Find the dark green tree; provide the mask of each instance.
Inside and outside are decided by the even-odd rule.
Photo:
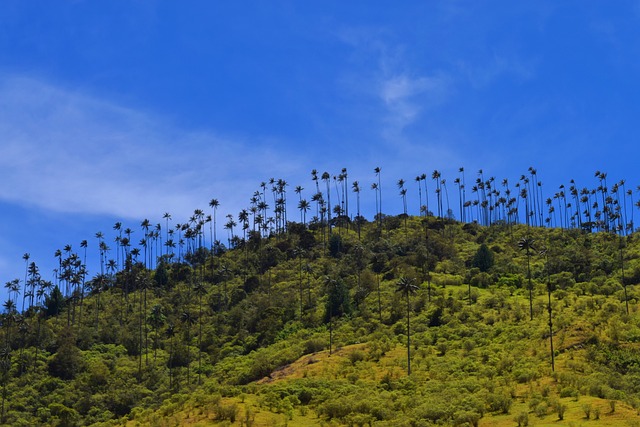
[[[472,266],[478,268],[482,272],[488,272],[494,264],[494,257],[493,252],[489,249],[487,245],[483,243],[478,249],[475,254],[472,262]]]
[[[65,305],[65,300],[63,295],[58,286],[56,285],[48,296],[45,296],[45,313],[48,317],[57,315],[61,312]]]

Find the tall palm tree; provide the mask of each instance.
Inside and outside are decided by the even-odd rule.
[[[529,295],[530,307],[530,320],[533,320],[533,286],[531,277],[531,273],[530,260],[532,255],[535,250],[535,240],[529,237],[524,237],[518,242],[518,246],[520,250],[525,251],[527,258],[527,271]]]
[[[341,172],[341,176],[343,180],[344,189],[343,193],[344,197],[344,201],[345,205],[343,211],[344,209],[344,215],[348,216],[349,218],[348,197],[348,177],[347,168],[342,168]]]
[[[231,214],[227,214],[226,219],[227,217],[227,223],[225,223],[224,228],[228,230],[229,230],[228,243],[230,248],[232,247],[232,243],[234,240],[234,236],[233,229],[237,224],[234,220],[233,216]]]
[[[442,195],[441,184],[440,177],[441,179],[441,174],[438,170],[434,170],[432,174],[432,179],[435,181],[436,185],[436,190],[435,190],[437,198],[437,207],[438,217],[442,218],[443,217],[442,212]]]
[[[379,188],[378,183],[375,183],[375,182],[371,184],[371,189],[375,191],[376,206],[375,207],[376,213],[375,218],[378,225],[378,232],[380,235],[381,231],[381,222],[380,220],[381,214],[378,209],[379,209],[378,205],[379,195]]]
[[[540,252],[541,255],[545,256],[546,266],[547,280],[547,284],[548,302],[547,309],[549,317],[548,323],[549,329],[550,351],[552,372],[555,371],[555,360],[553,340],[553,332],[552,313],[551,296],[553,288],[550,278],[550,265],[548,256],[548,252],[547,248],[542,248]]]
[[[459,189],[463,190],[462,191],[460,196],[462,200],[461,203],[462,208],[463,206],[462,216],[461,218],[462,222],[467,222],[467,218],[466,213],[464,209],[467,205],[466,198],[466,187],[465,182],[464,167],[460,167],[459,170],[460,175],[461,173],[461,178],[458,178],[458,183]]]
[[[405,233],[407,230],[407,219],[408,215],[407,210],[407,206],[406,195],[407,191],[404,187],[405,182],[404,179],[399,179],[397,183],[398,187],[400,191],[399,193],[402,199],[403,205],[403,213],[404,223]]]
[[[154,330],[154,365],[156,362],[157,350],[159,343],[158,331],[162,326],[166,320],[166,316],[164,315],[162,307],[160,304],[157,304],[152,307],[148,317],[148,322]]]
[[[115,259],[117,264],[115,268],[119,268],[120,254],[120,242],[122,238],[122,223],[120,222],[116,222],[113,227],[114,230],[118,232],[118,236],[116,236],[116,257]]]
[[[299,185],[295,187],[294,191],[299,197],[299,201],[303,200],[302,199],[302,191],[305,189],[301,186]]]
[[[419,194],[419,216],[422,216],[423,208],[422,197],[422,193],[421,176],[419,175],[414,179],[418,186]]]
[[[410,345],[410,312],[411,308],[410,301],[410,295],[414,294],[418,291],[418,286],[414,283],[414,279],[401,276],[396,284],[396,292],[401,292],[406,299],[407,309],[407,355],[408,375],[411,375],[411,368]]]
[[[407,213],[406,192],[406,191],[405,187],[404,189],[405,180],[401,178],[397,182],[398,189],[400,190],[399,195],[400,193],[403,203],[403,213],[406,217]]]
[[[17,278],[12,280],[5,283],[4,287],[7,288],[9,301],[12,301],[15,308],[17,300],[20,290],[20,279],[17,279]],[[15,295],[13,300],[11,300],[11,293],[14,293]]]
[[[356,220],[358,235],[358,236],[359,241],[361,237],[361,226],[362,220],[360,212],[360,193],[361,189],[360,188],[359,183],[357,180],[352,182],[352,189],[356,194],[356,203],[357,211]]]
[[[191,359],[190,361],[191,356],[190,351],[191,337],[190,333],[191,327],[195,321],[195,320],[189,311],[185,310],[181,315],[180,319],[185,326],[186,330],[186,336],[187,358],[187,385],[190,385],[190,365]]]
[[[629,309],[627,289],[627,284],[625,279],[624,260],[624,248],[626,245],[625,237],[621,235],[619,237],[619,250],[621,270],[621,279],[623,287],[625,300],[626,313],[629,314]]]
[[[231,271],[226,264],[222,264],[219,269],[218,272],[222,280],[223,284],[223,302],[225,309],[227,306],[228,300],[227,285],[227,281],[231,273]]]
[[[203,319],[202,312],[202,299],[205,294],[206,296],[206,288],[203,282],[199,281],[195,287],[194,290],[198,298],[198,327],[199,325],[198,340],[198,384],[202,383],[201,382],[202,364],[202,323]]]
[[[310,210],[310,206],[309,202],[305,199],[301,199],[298,204],[298,209],[300,210],[301,214],[301,218],[302,224],[306,226],[306,213]]]
[[[318,217],[318,219],[320,214],[319,210],[320,208],[320,204],[319,200],[322,199],[322,194],[319,188],[319,180],[318,173],[316,169],[313,169],[311,172],[312,177],[312,181],[314,181],[316,189],[316,191],[313,196],[311,200],[317,202],[316,205],[316,217]]]
[[[166,332],[166,336],[170,339],[169,356],[168,362],[169,372],[169,389],[172,390],[173,388],[173,379],[174,347],[175,327],[173,323],[168,325]]]
[[[88,244],[87,240],[81,240],[80,246],[84,249],[83,260],[82,264],[80,268],[81,283],[80,288],[80,295],[79,318],[79,325],[82,321],[82,311],[84,299],[85,288],[86,284],[85,281],[87,272],[86,267],[87,250]]]
[[[166,234],[165,243],[170,240],[169,239],[169,234],[170,230],[168,222],[172,219],[171,214],[167,212],[166,211],[163,215],[163,219],[165,219],[166,223]],[[168,251],[169,247],[165,244],[165,245],[167,248],[167,252],[164,254],[168,255]]]
[[[329,320],[329,333],[330,337],[329,344],[329,356],[333,355],[332,354],[333,344],[333,319],[334,315],[333,310],[333,301],[331,301],[331,297],[335,291],[338,285],[338,281],[328,276],[325,276],[324,281],[327,288],[328,301],[327,301]]]
[[[0,413],[0,423],[5,424],[6,420],[5,407],[5,403],[7,395],[6,388],[7,383],[9,379],[9,372],[11,368],[11,349],[7,346],[0,349],[0,380],[2,383],[2,399]]]
[[[216,230],[217,229],[216,218],[217,209],[219,206],[219,201],[214,198],[210,200],[209,205],[213,210],[213,232],[212,251],[213,251],[217,241]]]
[[[379,227],[380,233],[382,230],[382,204],[381,183],[381,168],[379,167],[375,167],[374,170],[375,174],[378,179],[377,186],[376,186],[378,197],[378,203],[379,201],[378,209]]]
[[[327,207],[328,205],[327,214],[328,231],[330,235],[331,233],[331,211],[330,186],[329,182],[331,177],[330,177],[329,173],[325,171],[322,175],[321,178],[324,182],[325,181],[327,193]]]
[[[28,292],[27,285],[27,281],[28,267],[29,263],[28,262],[30,258],[30,254],[29,253],[25,253],[22,258],[25,262],[25,269],[24,288],[23,296],[22,301],[22,305],[21,312],[24,313],[25,300],[27,296]]]
[[[302,276],[303,270],[303,264],[302,262],[305,252],[302,248],[298,247],[298,248],[294,249],[294,254],[298,260],[299,265],[298,272],[299,289],[300,319],[302,319],[304,312],[304,304],[303,291],[304,293]]]

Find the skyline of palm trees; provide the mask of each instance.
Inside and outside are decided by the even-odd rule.
[[[536,227],[576,228],[588,232],[607,231],[624,237],[635,229],[633,210],[640,207],[640,201],[634,200],[634,190],[628,189],[625,179],[609,185],[607,173],[595,171],[595,188],[581,187],[572,178],[568,186],[562,185],[545,199],[544,187],[535,168],[529,167],[527,173],[521,175],[515,186],[517,190],[513,195],[508,179],[503,179],[499,188],[494,177],[486,179],[482,169],[478,171],[471,197],[467,195],[464,168],[459,168],[459,174],[454,180],[458,190],[458,220],[488,225],[499,223],[508,225],[525,224]],[[174,258],[173,248],[179,247],[178,262],[206,244],[205,224],[209,223],[209,246],[212,251],[219,243],[217,236],[217,213],[220,203],[215,197],[208,202],[212,212],[207,217],[201,209],[196,209],[189,220],[170,229],[171,214],[164,212],[164,234],[160,221],[154,227],[148,218],[140,223],[143,235],[137,247],[133,246],[131,236],[135,231],[119,221],[113,226],[115,247],[113,259],[106,235],[100,231],[96,233],[98,259],[91,255],[89,261],[99,267],[90,273],[97,275],[114,274],[125,266],[132,253],[144,252],[144,265],[152,269],[161,257]],[[264,181],[251,198],[247,208],[241,210],[238,218],[243,230],[242,236],[235,236],[234,228],[237,224],[232,213],[226,214],[227,222],[223,225],[228,232],[228,247],[234,247],[247,240],[247,230],[257,230],[264,236],[286,232],[288,222],[286,189],[289,185],[285,179],[269,178],[274,204],[267,203],[267,185]],[[311,205],[304,193],[304,185],[294,186],[297,196],[296,206],[300,213],[300,222],[306,227],[318,223],[330,234],[334,224],[333,213],[352,222],[355,218],[349,211],[347,169],[343,167],[337,175],[324,171],[320,177],[317,170],[311,170],[311,180],[315,188],[309,199],[316,204],[316,214],[307,222],[307,212],[311,210]],[[65,296],[83,300],[85,275],[89,274],[87,248],[93,246],[84,239],[79,245],[84,251],[82,258],[68,245],[54,253],[59,265],[53,271],[53,283],[59,285]],[[417,214],[452,219],[456,216],[450,208],[446,179],[438,169],[430,173],[434,183],[433,193],[436,197],[436,213],[429,209],[429,192],[425,173],[416,175],[418,206]],[[361,204],[363,196],[374,203],[373,220],[378,221],[381,232],[383,212],[381,167],[373,169],[373,181],[369,192],[362,191],[358,180],[352,180],[357,200],[357,217],[361,220],[365,218]],[[17,280],[18,288],[6,286],[9,299],[18,307],[17,295],[22,295],[21,311],[25,310],[28,298],[31,306],[36,290],[28,280],[29,255],[24,253],[25,277]],[[397,181],[403,206],[400,213],[409,214],[408,191],[402,178]],[[335,184],[334,194],[335,206],[331,204],[331,179]],[[320,189],[319,179],[325,181],[325,193]],[[178,239],[174,241],[174,231],[178,231]]]

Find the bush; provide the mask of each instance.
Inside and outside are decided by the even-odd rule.
[[[541,402],[535,407],[534,412],[536,416],[540,418],[544,418],[547,415],[548,411],[548,407],[546,402]]]
[[[525,427],[529,425],[528,413],[524,412],[519,413],[513,420],[517,423],[518,427]]]
[[[352,365],[354,365],[358,362],[366,360],[366,354],[362,351],[358,349],[354,350],[348,354],[348,358]]]
[[[555,409],[558,415],[558,419],[561,420],[565,419],[564,418],[564,415],[567,409],[567,405],[563,404],[558,402],[555,407]]]
[[[214,407],[214,413],[216,420],[223,421],[227,420],[234,424],[236,418],[238,409],[235,403],[226,405],[221,403],[217,403]]]
[[[505,393],[491,393],[486,396],[486,401],[489,411],[493,412],[497,412],[505,414],[509,413],[511,406],[513,402],[511,396]]]
[[[489,274],[485,272],[480,272],[472,277],[470,281],[471,285],[481,288],[487,288],[493,284],[494,282],[493,277]]]
[[[326,341],[323,339],[314,338],[307,340],[304,344],[304,354],[310,354],[322,351],[325,349],[326,345]]]
[[[582,407],[586,419],[590,419],[592,410],[592,405],[590,404],[583,404]]]
[[[479,421],[481,417],[479,413],[471,411],[457,411],[453,417],[453,426],[467,426],[478,427]]]

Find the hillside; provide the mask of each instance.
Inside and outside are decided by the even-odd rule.
[[[299,426],[314,425],[393,426],[640,425],[640,326],[636,286],[640,278],[640,245],[637,234],[527,226],[498,221],[486,226],[432,216],[378,216],[374,222],[336,217],[330,230],[323,222],[281,222],[270,235],[246,228],[229,246],[204,244],[202,234],[190,236],[180,252],[156,249],[150,244],[137,251],[125,245],[110,263],[106,246],[100,239],[101,273],[85,281],[82,272],[82,254],[64,251],[60,255],[61,272],[58,283],[43,283],[35,270],[24,271],[32,292],[12,292],[2,317],[2,424],[11,426],[70,425],[188,425]]]

